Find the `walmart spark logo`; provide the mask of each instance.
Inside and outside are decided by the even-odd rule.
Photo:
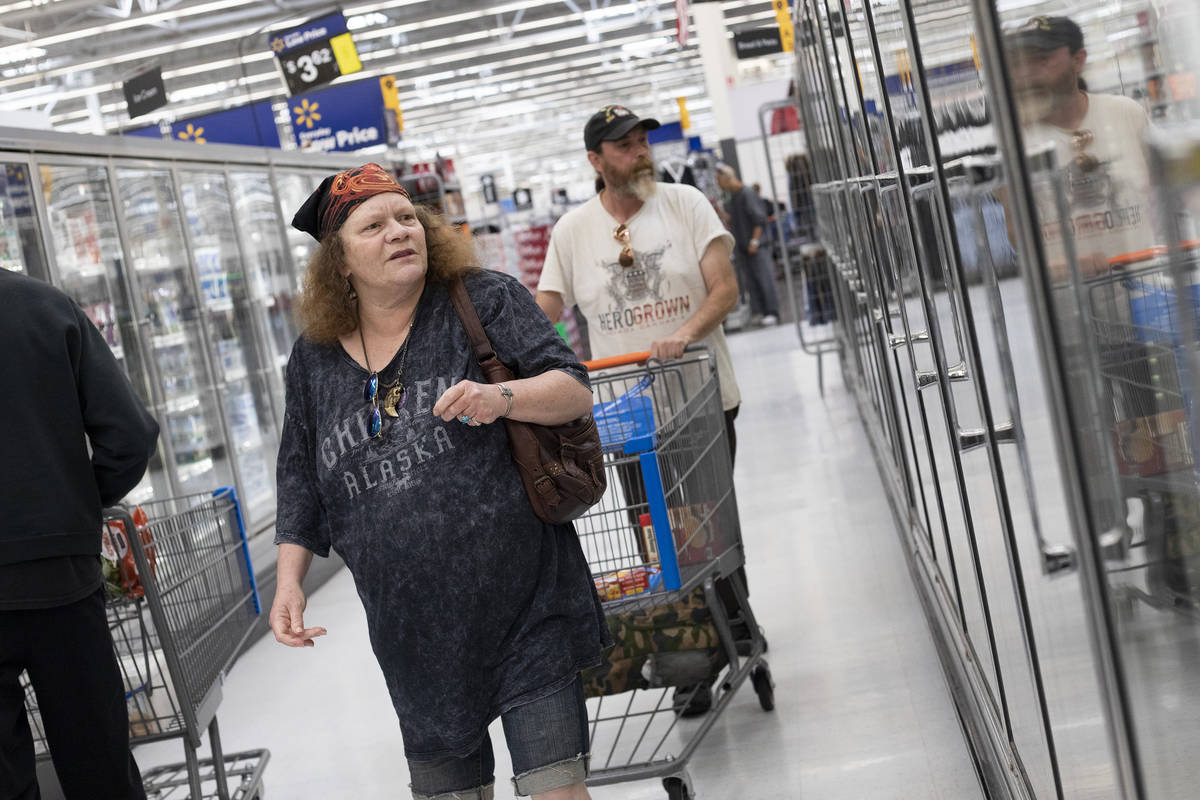
[[[178,136],[181,140],[192,141],[199,143],[207,143],[203,135],[205,130],[204,127],[195,127],[192,123],[188,123],[185,130],[179,132]]]
[[[318,113],[319,103],[315,102],[310,103],[309,99],[303,99],[300,106],[293,107],[293,111],[296,115],[296,121],[298,125],[305,125],[309,130],[313,128],[315,123],[321,119],[321,114]]]
[[[270,42],[271,49],[277,54],[282,52],[285,47],[284,41],[279,37],[275,37]]]

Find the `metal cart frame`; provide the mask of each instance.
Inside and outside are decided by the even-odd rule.
[[[594,411],[604,447],[610,488],[599,504],[574,523],[608,616],[665,607],[702,592],[717,636],[713,654],[722,666],[713,669],[708,661],[686,669],[666,669],[666,658],[651,653],[643,666],[639,685],[589,700],[593,767],[587,783],[595,786],[660,777],[671,800],[692,798],[687,764],[742,684],[750,678],[764,711],[774,708],[774,687],[764,655],[768,646],[750,607],[743,571],[744,559],[719,382],[712,354],[703,349],[666,364],[648,360],[648,352],[588,363],[596,405]],[[686,708],[712,680],[716,688],[712,708],[699,723],[680,723],[677,711]],[[628,579],[611,595],[613,576],[655,569],[662,571],[643,586]],[[676,690],[673,702],[666,692]],[[645,367],[627,368],[642,361]]]
[[[104,512],[105,528],[118,553],[132,552],[137,574],[122,568],[123,594],[111,592],[106,612],[130,710],[130,740],[133,745],[174,738],[183,739],[185,762],[143,770],[143,781],[149,800],[256,800],[263,796],[262,776],[270,754],[266,749],[224,754],[216,714],[221,699],[223,678],[251,634],[261,610],[236,491],[226,487],[213,493],[196,494],[141,504],[149,521],[139,528],[128,509],[117,507]],[[39,758],[49,758],[48,747],[32,687],[26,685],[26,702]],[[204,732],[208,733],[211,758],[200,759],[198,752]]]

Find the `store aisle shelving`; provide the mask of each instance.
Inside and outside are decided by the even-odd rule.
[[[730,340],[744,401],[738,421],[739,453],[735,477],[748,559],[751,600],[770,641],[768,657],[776,683],[776,711],[764,714],[747,684],[697,751],[688,768],[699,800],[781,800],[857,798],[876,800],[974,800],[982,797],[861,424],[830,357],[825,399],[817,393],[816,362],[797,349],[794,328],[782,326],[734,335]],[[364,617],[349,574],[343,570],[310,597],[306,621],[330,629],[316,648],[295,652],[264,637],[241,658],[227,679],[219,715],[226,749],[267,747],[273,754],[265,776],[268,796],[290,800],[408,798],[408,776],[399,733],[381,676],[369,649]],[[665,798],[657,781],[592,789],[595,800]],[[497,798],[512,798],[511,767],[496,723]],[[143,767],[180,758],[177,742],[138,749]]]

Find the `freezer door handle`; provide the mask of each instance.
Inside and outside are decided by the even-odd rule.
[[[896,334],[889,337],[889,346],[894,350],[898,349],[909,343],[929,343],[929,334],[926,329],[921,331],[917,331],[908,336],[901,334]]]
[[[1041,548],[1042,565],[1044,573],[1048,575],[1054,575],[1072,571],[1077,567],[1077,557],[1076,552],[1073,548],[1063,545],[1043,544]]]
[[[916,374],[917,385],[919,390],[938,384],[938,373],[935,369],[929,371],[918,371]],[[967,368],[965,363],[960,363],[947,369],[946,376],[951,382],[959,382],[968,380]],[[962,433],[960,433],[960,442],[962,437]]]
[[[960,429],[958,434],[960,452],[969,452],[985,445],[987,430],[980,428],[978,429]],[[1012,421],[998,424],[994,427],[992,432],[997,444],[1016,442],[1016,431]]]

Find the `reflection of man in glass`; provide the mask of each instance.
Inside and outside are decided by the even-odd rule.
[[[1008,38],[1018,104],[1026,130],[1026,145],[1032,148],[1050,142],[1055,148],[1069,212],[1068,229],[1074,240],[1080,268],[1085,277],[1107,270],[1111,259],[1148,249],[1155,244],[1149,205],[1150,181],[1143,143],[1149,123],[1145,110],[1136,101],[1122,96],[1090,93],[1082,76],[1088,57],[1081,28],[1067,17],[1035,17]],[[1059,215],[1051,198],[1040,198],[1038,211],[1051,267],[1059,278],[1066,275]]]

